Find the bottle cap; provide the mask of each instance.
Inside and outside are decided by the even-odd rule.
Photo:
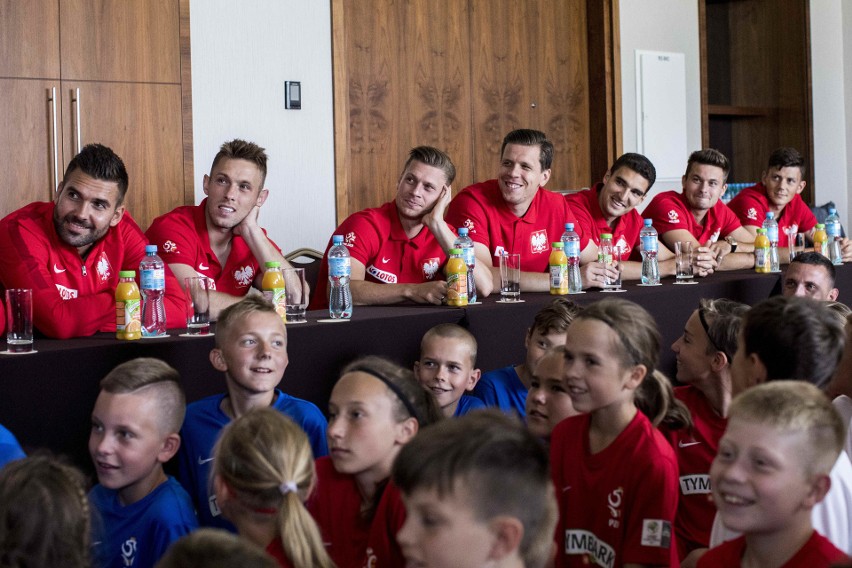
[[[343,242],[343,235],[333,235],[332,241],[334,245],[342,244]]]
[[[281,263],[277,261],[266,261],[265,264],[266,268],[279,268],[281,265]]]
[[[557,241],[559,242],[554,242],[552,243],[552,247],[555,249],[562,249],[564,245],[563,244],[561,241]]]
[[[830,215],[832,215],[836,214],[836,208],[832,207],[828,209]]]
[[[148,253],[156,253],[157,251],[157,245],[153,244],[150,244],[145,246],[145,252]]]
[[[759,228],[756,230],[757,234],[766,234],[767,230],[764,228]]]
[[[770,211],[766,212],[766,218],[769,219],[773,219],[774,217],[774,212]]]
[[[602,233],[600,236],[601,239],[612,239],[612,234],[610,233]]]
[[[122,278],[135,278],[135,271],[131,270],[127,270],[123,271],[119,271],[119,277]]]
[[[467,228],[463,227],[458,229],[458,234],[460,237],[463,236],[467,236],[469,232]]]
[[[566,223],[565,226],[566,231],[573,231],[574,229],[574,223]]]
[[[643,220],[644,224],[644,226],[648,227],[652,226],[653,219],[647,218]]]
[[[820,223],[816,224],[816,229],[819,230],[823,230],[825,229],[825,225],[823,223]]]
[[[453,248],[449,251],[451,255],[460,255],[462,251],[458,248]]]

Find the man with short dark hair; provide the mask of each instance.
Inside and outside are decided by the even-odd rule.
[[[499,260],[504,253],[520,253],[521,271],[521,289],[525,291],[549,291],[549,261],[552,242],[560,240],[566,222],[577,222],[571,207],[562,195],[548,191],[544,187],[550,178],[554,147],[543,132],[529,129],[519,129],[509,133],[503,140],[498,178],[475,184],[464,189],[453,199],[448,212],[448,221],[455,226],[468,228],[476,253],[477,265],[491,267],[493,286],[500,289]],[[587,236],[581,235],[581,251],[589,241]]]
[[[692,153],[688,160],[687,169],[682,179],[683,192],[669,191],[656,195],[644,212],[645,217],[652,218],[662,240],[670,249],[674,249],[674,242],[689,241],[699,250],[696,257],[699,262],[715,261],[721,270],[730,269],[750,268],[754,266],[753,249],[754,237],[742,227],[736,216],[720,199],[726,188],[726,181],[730,168],[727,158],[716,149],[703,149]]]
[[[213,160],[210,174],[203,177],[203,186],[206,197],[198,206],[182,206],[154,220],[145,235],[157,246],[160,255],[182,283],[186,277],[207,276],[214,281],[215,287],[210,294],[210,318],[216,319],[220,311],[242,299],[252,288],[260,289],[266,262],[279,262],[284,267],[290,267],[278,247],[258,224],[259,213],[268,196],[268,189],[264,188],[268,159],[264,149],[251,142],[236,139],[223,144]]]
[[[47,336],[61,338],[87,336],[99,332],[114,332],[116,328],[115,293],[121,270],[138,270],[147,240],[122,203],[128,187],[128,174],[122,161],[111,149],[99,144],[89,144],[70,161],[52,202],[33,202],[0,220],[0,282],[3,288],[28,288],[33,290],[33,317],[35,327]],[[167,270],[165,302],[168,327],[185,327],[186,304],[183,294],[171,271]]]
[[[796,256],[787,268],[782,280],[782,296],[792,296],[809,297],[817,300],[828,301],[833,301],[837,299],[839,291],[835,286],[836,271],[834,265],[824,255],[814,252],[806,252]]]
[[[353,302],[357,304],[391,304],[406,301],[439,305],[446,300],[447,284],[442,272],[456,238],[455,230],[444,221],[444,212],[451,199],[451,184],[455,177],[455,167],[447,154],[433,147],[421,146],[412,149],[398,181],[395,199],[379,207],[362,210],[348,217],[333,233],[342,236],[351,256],[351,289]],[[330,240],[321,264],[316,291],[312,298],[311,309],[328,308],[328,251],[332,245]],[[485,268],[476,265],[475,274],[478,296],[486,297],[491,291],[491,280]]]

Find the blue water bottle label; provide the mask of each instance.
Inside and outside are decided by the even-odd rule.
[[[777,242],[778,240],[778,230],[777,226],[773,226],[775,227],[769,227],[767,230],[767,236],[771,243],[772,242]]]
[[[148,269],[140,271],[140,284],[142,289],[164,289],[165,285],[165,273],[164,269]]]
[[[580,252],[579,248],[580,246],[579,241],[564,241],[564,248],[566,255],[570,257],[573,256],[579,256]]]
[[[467,266],[471,266],[475,265],[475,252],[473,247],[467,247],[462,249],[462,257],[464,261]]]
[[[644,251],[649,252],[658,252],[658,242],[657,238],[653,235],[642,236],[642,247]]]
[[[329,275],[333,277],[349,277],[351,273],[351,266],[349,258],[342,257],[328,258],[329,266]]]

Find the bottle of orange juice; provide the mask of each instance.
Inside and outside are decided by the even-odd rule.
[[[563,248],[563,242],[552,242],[552,251],[549,258],[550,280],[550,294],[555,295],[563,295],[567,294],[569,290],[568,269],[568,260]]]
[[[755,260],[754,265],[755,271],[759,273],[767,273],[771,272],[770,252],[770,242],[765,228],[757,228],[757,235],[754,242],[754,256]]]
[[[447,294],[447,304],[451,306],[468,306],[467,285],[467,266],[462,257],[462,249],[454,248],[449,251],[451,256],[447,264],[446,272],[448,289]]]
[[[821,254],[829,258],[828,241],[828,237],[825,229],[825,225],[821,223],[817,223],[813,237],[814,247],[814,252]]]
[[[123,340],[136,340],[141,339],[141,298],[139,289],[135,281],[135,271],[119,271],[120,280],[115,292],[116,304],[116,338]]]
[[[284,277],[280,267],[282,263],[275,261],[265,262],[266,269],[261,285],[264,296],[271,302],[282,319],[286,324],[286,286]]]

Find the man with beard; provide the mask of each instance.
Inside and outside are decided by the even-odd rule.
[[[351,290],[354,303],[363,305],[396,303],[405,301],[440,305],[446,298],[447,284],[441,273],[456,237],[455,231],[444,221],[443,215],[451,198],[451,184],[455,177],[455,167],[447,154],[433,147],[419,146],[411,150],[398,182],[396,198],[380,207],[362,210],[348,217],[333,233],[343,236],[351,256]],[[328,307],[328,249],[332,246],[330,241],[322,262],[311,309],[321,309]],[[486,268],[476,264],[475,275],[478,296],[486,297],[491,291],[491,278]]]
[[[282,269],[290,266],[275,243],[270,240],[258,223],[260,208],[268,197],[268,190],[264,188],[268,159],[264,149],[251,142],[235,139],[222,145],[213,162],[210,174],[203,177],[203,187],[206,198],[198,206],[183,206],[155,219],[146,233],[150,242],[157,245],[160,255],[182,284],[187,277],[206,276],[214,281],[215,287],[210,294],[210,318],[216,320],[221,310],[239,301],[254,287],[260,289],[266,262],[280,262]]]
[[[35,202],[15,211],[0,221],[0,281],[4,288],[28,288],[33,290],[33,315],[35,328],[47,336],[61,338],[86,336],[99,332],[114,332],[116,328],[115,291],[121,270],[136,270],[145,254],[146,238],[122,204],[128,187],[128,175],[122,161],[111,149],[99,144],[89,144],[70,161],[53,202]],[[168,326],[184,327],[186,308],[184,296],[171,271],[167,270],[165,303]]]

